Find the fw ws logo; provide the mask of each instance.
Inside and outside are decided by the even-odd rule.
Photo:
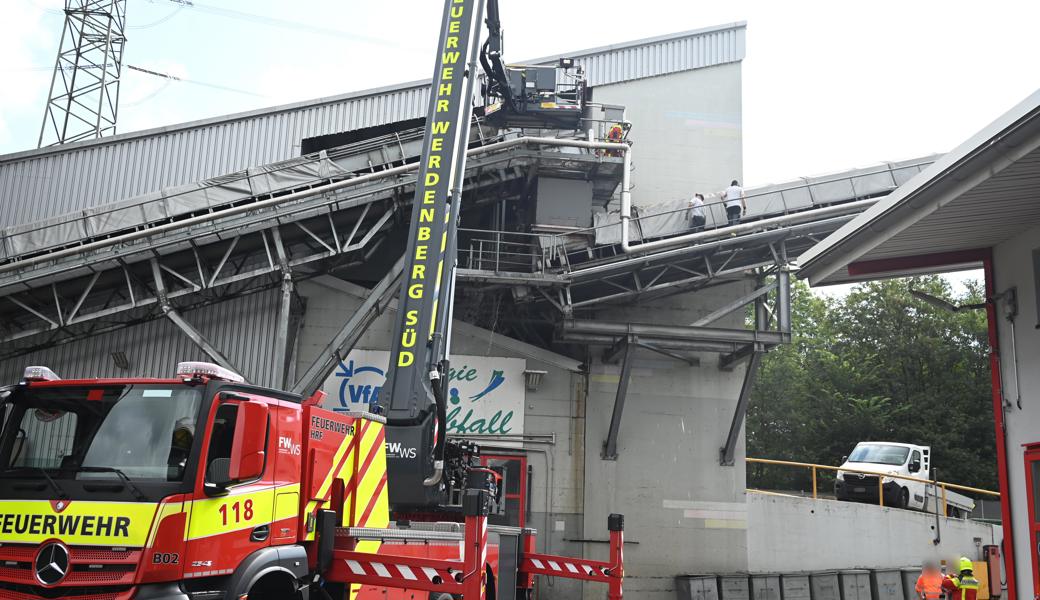
[[[417,457],[417,449],[414,447],[406,447],[400,442],[385,442],[387,457],[393,458],[414,459]]]
[[[301,455],[301,444],[295,442],[291,437],[285,436],[280,436],[278,442],[278,452],[284,454],[295,456]]]

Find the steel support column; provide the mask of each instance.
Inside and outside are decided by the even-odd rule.
[[[291,315],[291,309],[294,286],[291,275],[288,271],[284,271],[282,276],[280,300],[275,343],[275,356],[279,371],[276,375],[276,380],[271,384],[275,387],[280,389],[286,387],[290,353],[289,336],[289,330]]]
[[[288,367],[289,346],[288,342],[289,326],[291,313],[292,293],[294,288],[291,269],[279,229],[276,225],[270,230],[273,239],[281,277],[281,291],[278,317],[274,348],[278,371],[273,386],[279,388],[285,387]]]
[[[762,357],[766,353],[761,349],[756,349],[751,355],[745,374],[743,383],[728,434],[724,444],[720,449],[720,466],[733,466],[736,443],[744,423],[751,391]]]
[[[790,273],[786,267],[781,267],[777,274],[778,293],[776,301],[778,326],[779,331],[790,334],[791,330],[791,298]]]
[[[631,368],[635,353],[634,347],[638,342],[636,336],[628,336],[624,345],[624,349],[620,376],[607,437],[604,443],[602,455],[603,460],[617,460],[617,440],[631,374]]]
[[[184,319],[174,307],[170,305],[159,265],[156,259],[152,259],[151,264],[153,276],[156,288],[156,292],[160,307],[164,315],[198,347],[219,365],[231,370],[245,377],[243,373],[214,345],[200,332]]]
[[[382,312],[394,295],[404,267],[403,256],[371,290],[363,302],[324,349],[320,352],[315,360],[292,388],[293,393],[308,395],[320,388],[325,380],[335,368],[340,356],[349,352],[360,337]]]

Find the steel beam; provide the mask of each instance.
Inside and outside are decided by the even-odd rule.
[[[602,357],[602,361],[605,363],[610,364],[617,362],[618,358],[623,356],[627,348],[629,341],[628,335],[617,339],[608,349],[604,350]]]
[[[603,460],[617,460],[617,440],[631,375],[631,368],[635,352],[632,346],[639,341],[636,336],[627,336],[626,341],[620,376],[610,423],[606,439],[604,443],[602,456]]]
[[[288,367],[290,350],[288,339],[292,300],[294,285],[290,271],[285,271],[282,276],[280,301],[275,342],[275,355],[278,371],[273,385],[279,389],[284,388],[287,382],[286,378]]]
[[[349,352],[360,337],[382,312],[394,295],[404,267],[403,256],[371,290],[363,302],[317,357],[291,390],[297,394],[308,395],[319,389],[335,368],[340,356]]]
[[[734,300],[692,323],[691,327],[700,327],[705,326],[739,309],[775,289],[779,285],[775,282],[758,288],[752,292]]]
[[[780,332],[752,330],[645,324],[639,323],[623,323],[599,321],[567,319],[562,322],[561,330],[563,334],[578,333],[619,336],[634,335],[665,339],[702,342],[716,342],[746,344],[757,343],[769,345],[778,345],[789,341],[790,335]]]
[[[790,272],[785,268],[781,268],[777,274],[778,291],[777,298],[778,327],[781,332],[790,334],[792,325],[791,320],[791,309]]]
[[[174,307],[170,305],[160,266],[154,257],[151,261],[152,273],[156,288],[156,295],[163,314],[197,346],[206,354],[221,366],[227,368],[244,377],[243,373],[214,345],[200,332],[184,319]]]
[[[640,342],[652,344],[657,348],[676,351],[697,352],[734,353],[741,349],[741,345],[734,343],[704,342],[677,340],[640,336]],[[617,342],[618,338],[614,336],[575,333],[573,334],[565,334],[558,337],[559,341],[567,343],[612,346]]]
[[[751,392],[764,351],[757,348],[752,354],[745,373],[742,386],[726,440],[720,450],[720,466],[733,466],[736,443],[744,423]]]
[[[292,275],[287,253],[278,226],[271,227],[271,234],[275,247],[278,265],[281,276],[281,289],[279,309],[275,341],[275,357],[277,361],[278,372],[274,383],[275,387],[282,388],[286,385],[285,375],[287,371],[288,353],[288,332],[290,318],[293,286]],[[303,229],[309,233],[309,230]]]
[[[690,366],[697,366],[700,364],[700,360],[695,357],[688,357],[647,342],[640,341],[636,344],[640,347],[651,351],[686,363]]]

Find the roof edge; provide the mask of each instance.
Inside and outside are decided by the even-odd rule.
[[[1040,88],[939,159],[892,193],[814,246],[799,257],[799,275],[814,285],[825,284],[825,280],[834,273],[946,204],[921,199],[933,191],[939,197],[947,191],[933,189],[934,185],[959,170],[968,168],[971,163],[986,159],[991,155],[1004,158],[1008,151],[994,141],[1011,133],[1021,127],[1040,122]],[[886,227],[880,226],[882,220],[897,218],[904,213],[899,221]],[[966,174],[956,183],[965,183],[968,179]]]
[[[421,79],[313,99],[266,107],[141,130],[127,132],[107,137],[80,141],[54,146],[23,150],[7,154],[0,154],[0,164],[45,155],[151,136],[224,123],[231,123],[257,117],[330,104],[352,99],[430,86],[430,79]],[[566,57],[581,58],[612,51],[681,38],[723,31],[745,29],[747,21],[738,21],[724,24],[662,35],[553,55],[519,62],[530,64],[553,62]]]

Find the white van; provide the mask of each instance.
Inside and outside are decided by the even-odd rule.
[[[843,462],[836,476],[835,495],[838,500],[875,503],[879,501],[878,476],[870,473],[880,474],[884,497],[884,504],[888,506],[933,512],[942,511],[942,490],[937,488],[928,480],[931,469],[930,447],[904,443],[882,442],[860,442]],[[956,517],[966,516],[974,507],[974,501],[963,495],[946,490],[947,516]],[[912,479],[898,479],[884,475],[896,475]],[[848,470],[865,471],[869,473],[848,472]]]

